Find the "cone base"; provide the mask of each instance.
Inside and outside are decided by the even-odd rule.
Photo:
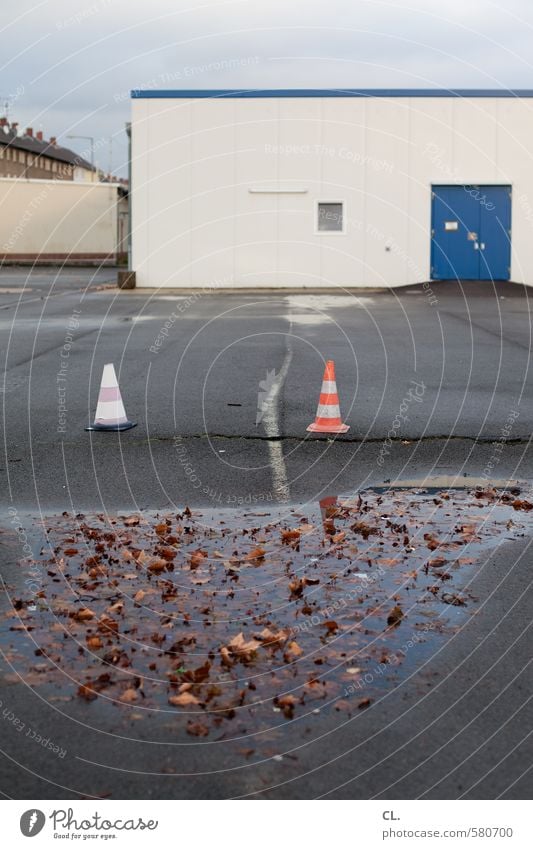
[[[349,430],[349,426],[345,424],[335,425],[319,425],[315,423],[311,423],[307,428],[307,432],[328,433],[345,433]]]
[[[127,421],[119,424],[113,425],[108,425],[96,423],[87,427],[85,427],[84,431],[93,431],[112,432],[125,431],[134,427],[138,424],[134,422]]]

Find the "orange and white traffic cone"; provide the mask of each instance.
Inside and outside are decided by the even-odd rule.
[[[307,431],[325,433],[344,433],[349,430],[349,426],[342,423],[336,384],[334,361],[330,360],[326,363],[318,406],[315,421],[307,427]]]
[[[127,418],[113,364],[106,364],[103,371],[94,424],[84,429],[88,431],[123,431],[135,427],[136,423],[131,422]]]

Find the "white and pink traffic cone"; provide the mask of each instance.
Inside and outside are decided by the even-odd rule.
[[[315,421],[307,427],[307,431],[321,433],[331,433],[338,434],[345,433],[349,430],[349,426],[343,423],[341,416],[335,374],[335,366],[333,360],[328,360],[326,363]]]
[[[136,423],[129,421],[127,418],[113,364],[106,364],[103,371],[94,424],[85,428],[86,431],[123,431],[135,427]]]

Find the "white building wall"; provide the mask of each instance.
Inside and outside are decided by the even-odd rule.
[[[200,287],[214,285],[233,287],[342,286],[396,286],[430,280],[431,184],[510,184],[512,188],[512,280],[533,284],[533,100],[525,98],[346,97],[280,98],[203,98],[141,98],[132,100],[133,265],[139,286]],[[341,234],[316,233],[316,202],[344,201],[347,231]]]

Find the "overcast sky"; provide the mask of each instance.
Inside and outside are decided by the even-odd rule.
[[[129,119],[129,91],[133,88],[454,87],[533,87],[533,0],[387,0],[214,0],[37,0],[2,0],[0,9],[1,53],[0,98],[9,104],[9,118],[50,135],[88,157],[87,142],[67,140],[67,133],[95,136],[97,164],[106,169],[110,161],[109,139],[113,139],[112,165],[115,173],[124,174],[127,150],[123,124]]]

